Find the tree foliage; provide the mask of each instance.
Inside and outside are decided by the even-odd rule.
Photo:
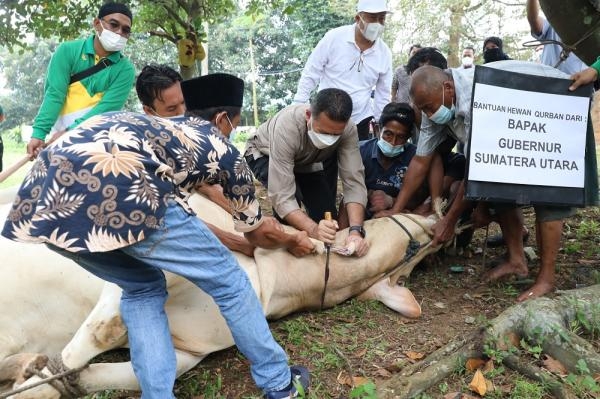
[[[470,45],[474,47],[477,53],[481,56],[484,39],[489,36],[498,36],[503,39],[505,52],[515,59],[527,59],[532,55],[532,51],[523,51],[521,44],[521,39],[529,33],[527,29],[520,30],[516,29],[516,22],[525,22],[525,0],[441,0],[434,2],[416,2],[412,0],[393,0],[395,14],[386,25],[386,41],[392,47],[403,50],[396,57],[396,65],[405,63],[411,44],[418,43],[439,48],[443,53],[447,55],[450,66],[459,66],[459,52],[465,46]]]
[[[264,120],[292,101],[297,83],[306,60],[317,43],[328,30],[341,25],[351,23],[354,14],[347,3],[337,3],[325,0],[309,0],[302,3],[304,7],[299,7],[296,0],[282,2],[279,7],[254,17],[250,17],[241,11],[222,23],[211,27],[208,38],[210,44],[209,71],[230,73],[239,76],[247,82],[243,117],[244,122],[251,125]],[[258,121],[254,121],[253,110],[253,98],[257,98]],[[255,84],[256,96],[252,92],[252,84]]]
[[[20,55],[7,53],[6,49],[2,53],[2,65],[7,84],[8,95],[0,97],[0,101],[7,117],[1,128],[6,129],[25,124],[30,124],[35,116],[43,98],[44,80],[49,60],[57,45],[56,39],[36,42],[32,49]]]
[[[32,33],[38,38],[58,37],[60,39],[72,39],[79,36],[85,25],[98,10],[98,1],[79,0],[75,1],[65,0],[0,0],[0,42],[11,49],[18,46],[25,47]]]

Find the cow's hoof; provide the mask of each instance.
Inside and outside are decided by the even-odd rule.
[[[44,368],[48,361],[48,357],[42,354],[24,353],[20,353],[8,357],[1,361],[0,362],[0,383],[12,382],[16,385],[20,385],[32,376],[33,374],[32,370],[40,370]]]

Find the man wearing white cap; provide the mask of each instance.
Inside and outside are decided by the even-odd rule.
[[[357,124],[359,140],[368,139],[369,124],[373,117],[378,119],[384,106],[390,101],[390,91],[393,76],[391,49],[379,38],[383,32],[386,16],[390,12],[385,0],[359,0],[354,24],[342,26],[331,30],[320,40],[307,61],[300,79],[294,102],[307,103],[311,93],[318,85],[318,91],[327,88],[336,88],[344,90],[351,96],[353,104],[352,121]],[[373,102],[371,104],[371,94],[375,87]]]

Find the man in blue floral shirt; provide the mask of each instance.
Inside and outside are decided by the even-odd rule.
[[[176,373],[176,357],[164,308],[167,297],[164,270],[187,278],[211,296],[219,306],[238,347],[250,361],[253,378],[269,399],[283,398],[295,393],[294,380],[308,387],[308,371],[302,367],[288,367],[286,353],[273,339],[259,302],[247,276],[230,253],[192,212],[185,202],[196,186],[202,183],[219,183],[230,200],[236,229],[255,245],[267,248],[284,247],[297,257],[313,252],[314,246],[305,232],[286,234],[274,218],[262,216],[254,191],[252,173],[235,147],[218,135],[210,123],[194,115],[195,110],[205,108],[209,101],[214,106],[230,105],[242,108],[243,80],[219,73],[181,82],[187,109],[186,116],[172,119],[155,118],[140,114],[120,112],[102,114],[91,118],[61,137],[42,152],[21,186],[1,235],[13,240],[45,243],[52,249],[73,260],[93,274],[122,288],[121,313],[128,330],[132,364],[145,398],[174,398],[172,391]]]

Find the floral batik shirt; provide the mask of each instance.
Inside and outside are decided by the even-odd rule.
[[[124,247],[142,240],[154,230],[160,227],[169,201],[174,200],[183,205],[191,213],[186,201],[200,183],[221,184],[225,195],[230,199],[236,230],[243,232],[257,228],[261,220],[260,207],[254,195],[253,175],[237,149],[220,135],[208,121],[193,117],[166,119],[126,112],[111,112],[92,117],[73,130],[67,132],[42,151],[21,185],[1,235],[16,241],[49,243],[72,252],[104,252]]]

